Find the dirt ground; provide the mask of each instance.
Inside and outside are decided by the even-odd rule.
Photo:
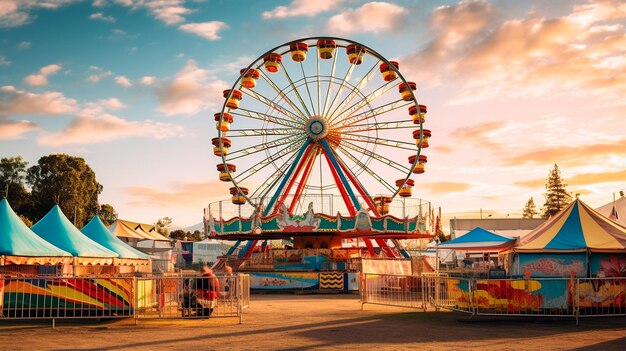
[[[142,320],[135,326],[133,320],[104,321],[59,321],[53,330],[50,323],[42,324],[8,321],[0,322],[0,344],[6,350],[187,350],[310,350],[314,349],[355,350],[400,350],[404,349],[437,350],[626,350],[626,318],[582,319],[578,327],[572,319],[495,319],[482,317],[470,319],[467,315],[453,312],[426,312],[386,306],[366,305],[363,312],[357,295],[272,295],[252,295],[251,307],[245,312],[243,324],[239,324],[238,318],[212,318],[208,320]]]

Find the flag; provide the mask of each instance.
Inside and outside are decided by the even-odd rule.
[[[614,221],[618,220],[619,218],[617,211],[615,207],[615,205],[613,205],[610,215],[609,214],[608,218]]]

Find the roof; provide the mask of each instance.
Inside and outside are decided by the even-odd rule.
[[[595,209],[599,213],[608,218],[623,226],[626,226],[626,198],[623,194],[619,198],[604,205]],[[615,212],[613,212],[613,208],[615,208]],[[614,214],[611,216],[612,212]]]
[[[39,236],[50,243],[68,252],[74,256],[82,257],[101,258],[111,258],[118,257],[119,255],[94,241],[79,231],[66,217],[57,204],[43,218],[33,225],[31,229]]]
[[[43,239],[26,226],[16,213],[15,213],[6,199],[0,200],[0,254],[10,256],[47,257],[71,257],[71,254],[51,244]]]
[[[520,246],[515,248],[515,252],[577,252],[589,250],[599,252],[626,252],[626,228],[610,220],[594,210],[578,198],[567,207],[549,219],[542,225],[526,236]]]
[[[159,234],[154,230],[154,226],[123,220],[118,219],[108,228],[113,234],[118,237],[133,238],[140,240],[150,240],[169,241],[169,239]]]
[[[118,254],[120,258],[137,259],[148,259],[149,256],[131,247],[113,235],[102,222],[98,216],[94,216],[86,226],[82,228],[81,232],[94,241],[114,252]]]
[[[515,239],[502,236],[486,230],[480,227],[477,227],[464,235],[447,242],[442,243],[438,245],[438,248],[447,249],[470,250],[499,250],[514,244]]]

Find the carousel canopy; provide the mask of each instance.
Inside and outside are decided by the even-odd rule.
[[[626,198],[622,192],[619,198],[615,200],[596,209],[596,211],[608,218],[621,225],[626,227]]]
[[[118,254],[97,243],[79,231],[64,215],[58,205],[55,205],[48,214],[35,224],[31,228],[35,233],[48,242],[70,253],[74,256],[96,258],[114,258],[119,256]]]
[[[5,198],[0,201],[0,254],[8,256],[45,257],[71,257],[71,254],[54,246],[40,237],[27,227],[13,210]]]
[[[169,239],[157,233],[153,225],[143,224],[119,219],[110,226],[108,228],[115,236],[119,237],[128,238],[132,238],[140,240],[152,240],[169,241]]]
[[[626,228],[610,220],[594,210],[577,198],[567,207],[527,235],[520,246],[515,248],[515,252],[580,252],[588,250],[595,252],[626,252]]]
[[[459,237],[447,242],[442,243],[438,245],[438,248],[443,249],[482,251],[497,251],[512,245],[515,243],[515,239],[502,236],[486,230],[480,227],[476,227],[476,228]]]
[[[91,220],[81,231],[81,232],[94,241],[118,254],[120,258],[135,259],[148,259],[149,256],[131,247],[113,235],[106,227],[99,218],[98,216],[94,216]]]

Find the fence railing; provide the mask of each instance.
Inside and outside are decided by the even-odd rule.
[[[48,319],[79,318],[133,318],[137,319],[173,318],[239,317],[241,323],[243,316],[243,310],[249,306],[250,296],[250,280],[246,274],[209,278],[195,275],[183,276],[113,277],[86,278],[60,277],[41,276],[35,277],[12,277],[0,278],[0,319]]]
[[[484,279],[451,277],[439,274],[423,274],[419,276],[405,276],[382,274],[364,274],[360,275],[360,288],[362,304],[367,303],[420,308],[433,307],[437,309],[442,308],[478,315],[570,317],[575,318],[591,316],[619,316],[626,315],[626,278],[561,278],[503,279]]]

